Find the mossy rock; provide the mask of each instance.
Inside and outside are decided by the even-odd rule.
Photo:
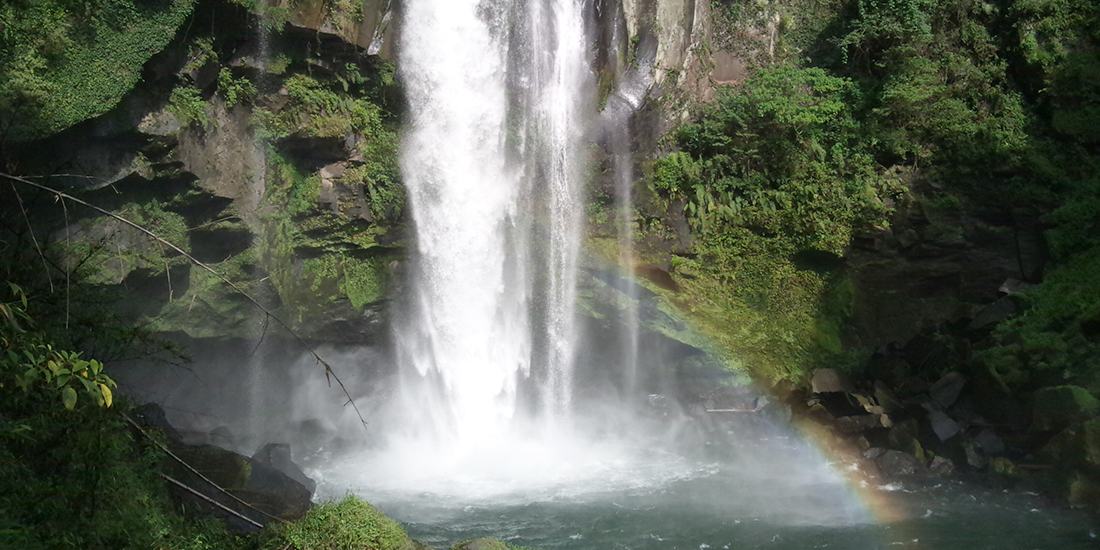
[[[313,508],[300,520],[288,526],[285,532],[286,539],[296,550],[421,550],[423,545],[410,539],[398,523],[384,515],[371,505],[354,496],[348,496],[339,502],[329,502]]]
[[[1086,420],[1095,415],[1100,408],[1100,402],[1085,389],[1080,387],[1068,385],[1044,388],[1035,393],[1034,400],[1032,427],[1032,431],[1052,431],[1064,429],[1072,424]]]
[[[509,550],[509,547],[504,543],[496,539],[490,538],[479,538],[465,541],[452,546],[450,550]]]
[[[1067,500],[1071,506],[1080,507],[1100,508],[1100,476],[1095,473],[1083,472],[1076,472],[1070,477]]]
[[[220,487],[227,489],[242,489],[246,486],[251,475],[251,465],[247,459],[239,454],[209,445],[193,446],[177,445],[171,450],[183,461],[212,481]],[[191,479],[192,474],[171,460],[172,471],[183,480]]]
[[[1100,419],[1095,419],[1068,427],[1049,441],[1046,446],[1033,457],[1043,463],[1059,466],[1067,466],[1087,468],[1100,472]]]
[[[1023,472],[1010,459],[1002,457],[996,457],[989,460],[989,470],[994,473],[1005,478],[1016,479],[1023,477]]]

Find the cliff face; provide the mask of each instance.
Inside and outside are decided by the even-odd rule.
[[[308,335],[339,340],[376,339],[384,335],[383,302],[400,276],[406,221],[395,154],[403,101],[392,61],[399,46],[400,4],[386,0],[352,3],[280,0],[254,14],[225,1],[199,3],[186,29],[145,65],[144,78],[113,110],[18,152],[26,173],[55,174],[53,184],[97,188],[89,198],[148,219],[161,217],[189,228],[179,235],[196,257],[220,264]],[[713,99],[717,86],[742,82],[751,66],[766,66],[782,51],[783,6],[747,8],[735,19],[723,5],[701,0],[624,0],[594,3],[589,14],[600,96],[631,92],[639,107],[629,119],[638,218],[650,225],[639,233],[640,270],[655,287],[692,286],[692,259],[697,253],[682,202],[662,200],[651,188],[653,160],[668,149],[657,142],[699,106]],[[971,208],[938,209],[931,193],[915,193],[901,203],[892,228],[861,234],[844,255],[844,278],[851,286],[846,343],[872,349],[903,344],[925,329],[973,318],[1001,297],[997,290],[1010,278],[1034,283],[1043,248],[1033,213],[1021,216]],[[142,282],[160,302],[138,308],[163,330],[181,330],[195,336],[251,336],[256,313],[183,262],[169,265],[167,278],[155,246],[131,242],[125,249],[132,256],[104,272],[100,282],[126,287]],[[57,233],[89,245],[106,242],[121,231],[105,219],[90,217]],[[593,200],[614,194],[609,150],[603,141],[594,153]],[[706,321],[718,339],[746,320],[729,312],[752,310],[737,298]],[[616,230],[597,216],[591,220],[591,245],[597,250]],[[797,331],[810,340],[821,336],[809,316]],[[116,195],[123,188],[140,194]]]

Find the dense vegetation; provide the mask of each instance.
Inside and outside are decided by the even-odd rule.
[[[843,276],[818,264],[810,274],[795,268],[795,258],[818,252],[843,253],[854,232],[888,226],[893,209],[915,189],[933,189],[942,202],[974,201],[1034,206],[1046,211],[1053,262],[1044,283],[1026,295],[1027,312],[997,329],[997,343],[982,356],[1009,384],[1061,377],[1097,387],[1100,366],[1095,363],[1100,300],[1094,280],[1100,265],[1100,205],[1095,197],[1100,179],[1097,126],[1100,98],[1100,7],[1088,1],[859,0],[852,2],[795,3],[781,8],[780,40],[774,54],[743,85],[727,89],[669,137],[679,152],[661,158],[652,169],[653,187],[665,198],[683,201],[697,240],[698,259],[681,260],[682,266],[755,305],[753,313],[726,315],[750,327],[746,336],[726,343],[736,353],[755,346],[753,333],[769,341],[771,352],[751,359],[749,366],[764,377],[793,376],[825,361],[858,359],[858,349],[842,354],[834,330],[845,314]],[[760,6],[731,0],[712,2],[720,22],[751,15]],[[728,312],[732,306],[713,303],[715,292],[702,290],[697,301]]]
[[[154,1],[108,0],[89,2],[74,0],[14,0],[0,4],[0,136],[9,141],[22,141],[46,136],[109,110],[138,82],[144,63],[166,46],[192,9],[194,0],[158,0]]]

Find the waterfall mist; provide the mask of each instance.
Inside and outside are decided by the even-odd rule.
[[[862,520],[834,472],[785,426],[764,415],[720,419],[705,412],[699,393],[716,389],[730,376],[719,366],[700,367],[702,351],[639,326],[660,315],[669,324],[681,323],[658,310],[654,294],[633,278],[634,176],[630,123],[652,87],[656,44],[651,35],[634,44],[617,28],[613,49],[625,58],[612,60],[614,88],[601,106],[596,101],[593,3],[582,0],[408,0],[403,6],[399,74],[409,100],[401,163],[416,231],[408,261],[398,270],[405,283],[391,305],[393,346],[319,347],[368,422],[366,429],[308,352],[291,349],[292,341],[231,342],[196,361],[196,369],[175,374],[186,383],[136,381],[134,385],[164,392],[155,396],[173,418],[189,425],[198,442],[213,442],[250,455],[266,442],[288,442],[318,488],[318,501],[354,492],[402,520],[414,520],[425,507],[493,506],[552,501],[614,503],[622,498],[648,510],[651,496],[669,494],[688,503],[667,502],[682,509],[742,509],[751,501],[753,514],[811,522]],[[621,254],[597,260],[582,255],[589,157],[597,145],[607,153],[616,197],[614,230]],[[578,304],[602,292],[595,310],[579,315]],[[246,380],[231,377],[244,360],[251,366]],[[825,504],[798,501],[809,487]],[[214,442],[207,434],[219,431],[233,436]],[[250,395],[242,405],[226,395]],[[769,494],[766,503],[742,498]],[[752,389],[736,388],[751,402]]]

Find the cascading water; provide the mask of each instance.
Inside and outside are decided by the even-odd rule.
[[[639,108],[652,83],[652,64],[647,56],[636,57],[633,64],[626,63],[621,57],[626,57],[628,45],[621,26],[615,25],[611,42],[613,58],[607,64],[615,69],[615,80],[620,84],[608,98],[600,119],[600,126],[607,136],[612,162],[615,197],[615,227],[619,253],[618,262],[625,282],[622,286],[625,297],[621,324],[623,376],[622,393],[628,395],[636,393],[640,329],[637,285],[635,281],[634,230],[633,162],[630,129],[630,118]]]
[[[549,239],[544,300],[545,315],[541,324],[545,327],[546,347],[546,376],[542,393],[545,418],[552,420],[568,413],[571,398],[576,335],[574,312],[577,261],[582,221],[579,178],[584,166],[579,149],[584,132],[581,125],[582,96],[589,78],[583,20],[583,0],[532,0],[529,4],[526,28],[515,39],[526,46],[531,62],[529,73],[521,75],[526,84],[528,121],[524,155],[529,176],[547,195],[546,229]]]
[[[416,224],[418,255],[413,283],[415,300],[410,317],[398,337],[402,361],[414,366],[424,381],[409,388],[429,415],[437,435],[468,444],[502,430],[515,408],[517,377],[529,373],[530,355],[527,278],[523,270],[523,229],[519,226],[520,169],[507,163],[507,37],[502,30],[507,14],[500,6],[472,0],[411,1],[406,8],[402,58],[411,115],[402,163]],[[432,381],[443,385],[438,394],[421,391]]]
[[[410,378],[406,388],[436,436],[466,447],[500,435],[515,414],[518,382],[539,369],[542,418],[553,421],[568,412],[575,345],[574,298],[581,211],[577,181],[583,163],[579,155],[581,93],[588,73],[580,5],[575,1],[534,1],[523,7],[499,0],[424,0],[408,3],[401,62],[412,115],[402,162],[417,230],[417,254],[410,316],[397,329],[401,361],[414,366],[419,376]],[[510,50],[522,47],[527,64],[511,63]],[[531,359],[537,347],[541,361]]]

